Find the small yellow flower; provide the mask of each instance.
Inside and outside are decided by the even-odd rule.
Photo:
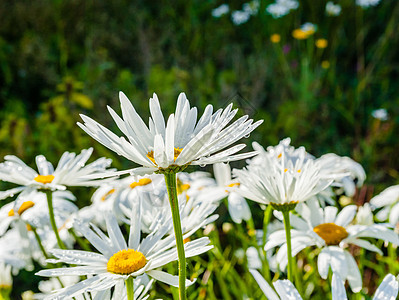
[[[328,41],[325,39],[317,39],[315,43],[316,47],[322,49],[326,48],[328,45]]]
[[[270,41],[273,43],[279,43],[281,40],[281,36],[278,34],[272,34],[270,38]]]
[[[325,60],[321,62],[321,67],[324,69],[328,69],[330,66],[330,62],[326,60]]]
[[[313,33],[314,35],[314,30],[305,30],[307,31],[300,29],[295,29],[294,31],[293,29],[292,35],[295,39],[302,40],[306,39],[312,35]]]

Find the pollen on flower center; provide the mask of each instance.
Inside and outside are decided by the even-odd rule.
[[[153,181],[149,178],[143,178],[138,181],[139,182],[134,182],[130,184],[130,186],[132,189],[138,186],[144,186],[149,184]]]
[[[177,180],[177,191],[178,195],[182,194],[182,193],[190,188],[190,184],[184,184],[178,177]]]
[[[333,223],[324,223],[317,226],[313,229],[315,233],[319,235],[326,243],[328,245],[337,245],[344,239],[348,236],[348,233],[344,227],[337,225]]]
[[[113,273],[117,274],[126,275],[130,274],[140,269],[146,265],[146,259],[144,255],[140,252],[132,249],[128,249],[126,250],[122,250],[114,254],[109,260],[107,264],[107,271]]]
[[[103,195],[105,196],[101,197],[101,201],[105,201],[109,195],[113,194],[115,191],[115,189],[113,189],[109,190],[106,194]]]
[[[241,186],[240,185],[240,183],[230,183],[232,184],[228,184],[227,187]],[[226,190],[224,191],[228,193],[230,191]]]
[[[26,201],[22,203],[18,210],[18,214],[20,215],[28,209],[34,206],[35,204],[34,202],[30,201]],[[8,216],[14,216],[15,214],[14,210],[12,209],[8,212]]]
[[[178,156],[179,156],[183,149],[181,148],[174,148],[174,160],[175,162]],[[146,156],[156,165],[157,165],[154,158],[154,153],[153,151],[149,151]]]
[[[35,177],[34,180],[40,183],[47,184],[47,183],[51,183],[54,179],[54,175],[39,175]]]

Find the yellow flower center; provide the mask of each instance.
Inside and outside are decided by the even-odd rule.
[[[108,191],[101,199],[101,201],[105,201],[109,195],[113,194],[115,191],[115,189],[112,189]]]
[[[326,60],[323,60],[321,64],[321,67],[324,69],[328,69],[330,66],[330,62]]]
[[[40,183],[47,184],[47,183],[51,183],[54,179],[54,175],[39,175],[35,177],[34,180]]]
[[[228,185],[226,186],[228,187],[240,186],[240,183],[232,183]],[[228,193],[230,191],[226,190],[224,191]]]
[[[324,223],[317,226],[313,229],[315,233],[319,235],[326,243],[328,245],[339,245],[340,242],[348,236],[348,233],[345,228],[337,225],[333,223]]]
[[[144,255],[140,252],[132,249],[128,249],[126,250],[122,250],[114,254],[109,260],[107,264],[107,271],[112,273],[126,275],[130,274],[142,268],[146,265],[146,259]]]
[[[319,39],[317,40],[316,40],[315,44],[317,48],[323,49],[327,47],[328,45],[328,41],[325,39]]]
[[[130,184],[130,187],[133,189],[138,186],[144,186],[149,184],[153,181],[149,178],[143,178],[138,181],[139,182],[134,182]]]
[[[35,204],[34,202],[30,201],[26,201],[22,203],[18,210],[18,214],[20,215],[28,209],[34,206]],[[12,209],[8,212],[8,216],[14,216],[15,214],[14,210]]]
[[[309,30],[295,29],[294,31],[293,29],[292,36],[296,39],[301,40],[306,39],[313,34],[314,34],[314,30]]]
[[[174,160],[175,162],[178,156],[179,156],[183,149],[181,148],[174,148]],[[146,156],[156,165],[157,165],[154,158],[154,153],[153,151],[149,151]]]
[[[271,42],[274,43],[279,43],[281,39],[281,36],[278,34],[272,34],[270,37]]]
[[[182,193],[190,188],[190,184],[184,184],[178,177],[177,180],[177,191],[178,195],[182,194]]]

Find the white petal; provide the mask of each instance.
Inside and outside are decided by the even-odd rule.
[[[280,296],[282,300],[284,299],[291,300],[302,300],[302,299],[298,292],[292,283],[288,280],[279,280],[273,283],[273,284],[276,290]]]
[[[266,297],[270,300],[281,300],[267,282],[257,270],[253,269],[249,269],[250,273],[251,273]]]
[[[346,290],[345,289],[344,282],[338,274],[334,273],[333,272],[332,281],[332,300],[347,300]]]
[[[238,194],[233,192],[229,194],[228,199],[228,207],[229,213],[232,219],[235,223],[239,224],[244,220],[248,221],[251,217],[251,212],[248,204],[244,198]]]
[[[146,272],[147,274],[156,280],[163,282],[172,286],[178,287],[179,285],[179,277],[177,276],[169,275],[171,274],[161,271],[153,270],[149,270],[151,271]],[[193,284],[196,280],[191,281],[186,279],[186,287],[187,287]]]
[[[386,275],[382,282],[377,289],[375,293],[373,300],[394,300],[397,298],[398,292],[398,282],[393,274],[389,274],[387,275]]]
[[[349,205],[345,207],[344,207],[340,213],[338,215],[335,221],[335,224],[343,227],[347,227],[352,221],[354,218],[356,214],[357,209],[356,205]]]
[[[346,260],[346,264],[348,271],[347,279],[351,288],[351,290],[355,293],[360,292],[360,291],[362,287],[362,280],[360,272],[356,262],[352,256],[351,254],[346,251],[344,251],[345,256]]]

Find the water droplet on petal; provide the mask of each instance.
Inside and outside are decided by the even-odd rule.
[[[205,164],[199,164],[200,167],[205,167],[207,165]]]
[[[249,138],[250,136],[250,134],[248,134],[244,135],[245,138]]]

